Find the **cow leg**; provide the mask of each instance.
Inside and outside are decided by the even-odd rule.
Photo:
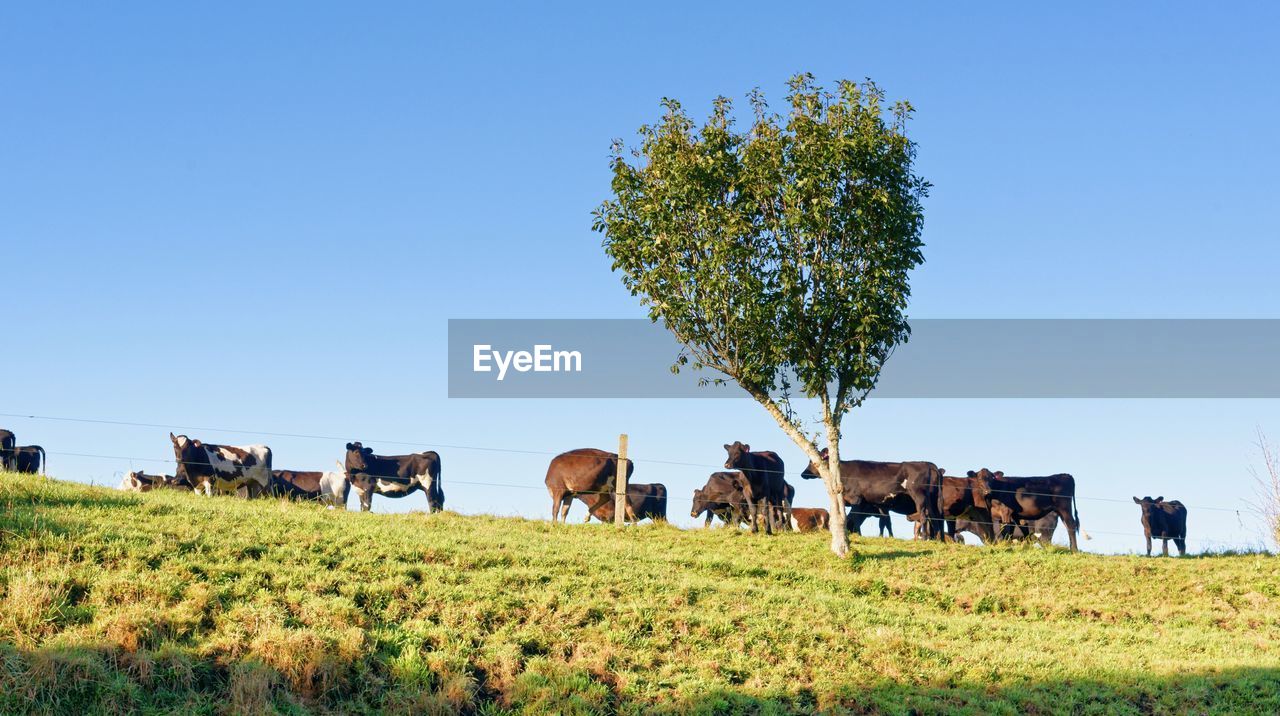
[[[559,507],[560,515],[560,522],[567,525],[567,516],[571,506],[573,497],[572,493],[566,493],[561,498]]]
[[[1062,523],[1067,527],[1071,552],[1078,552],[1077,541],[1077,534],[1079,527],[1073,515],[1069,505],[1055,510],[1058,514]]]
[[[1180,556],[1185,556],[1185,537],[1178,537],[1174,538],[1175,547],[1176,546]]]
[[[762,499],[760,504],[764,512],[766,535],[772,535],[775,530],[775,506],[771,504],[767,499]]]
[[[1169,540],[1168,537],[1162,537],[1162,552],[1164,557],[1169,557],[1168,548],[1168,544]]]
[[[712,511],[708,510],[705,521],[704,525],[704,529],[709,529],[713,518]]]

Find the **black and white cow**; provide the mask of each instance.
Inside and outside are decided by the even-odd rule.
[[[163,489],[170,489],[190,492],[194,489],[190,484],[174,476],[164,475],[153,475],[138,471],[131,471],[124,476],[119,489],[124,491],[140,493]]]
[[[272,452],[266,445],[236,446],[206,444],[186,436],[170,434],[177,463],[176,478],[194,485],[195,490],[211,496],[215,492],[233,494],[244,488],[249,498],[269,493],[272,480]]]
[[[385,456],[375,455],[372,449],[365,447],[359,442],[347,443],[345,467],[347,479],[358,495],[362,511],[370,511],[374,493],[399,499],[420,490],[426,494],[430,511],[434,512],[444,509],[444,495],[441,482],[441,457],[433,451],[397,456]]]
[[[31,446],[17,446],[14,450],[14,471],[20,473],[34,474],[38,472],[43,473],[47,468],[47,462],[44,449],[36,444]]]
[[[14,433],[5,429],[0,429],[0,471],[11,471],[15,469],[14,460],[14,451],[16,447],[16,437]]]

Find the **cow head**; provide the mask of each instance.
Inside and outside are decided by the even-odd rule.
[[[695,519],[708,509],[708,500],[705,498],[703,490],[699,488],[694,490],[691,517]]]
[[[727,451],[728,455],[727,459],[724,465],[726,469],[740,469],[745,466],[749,461],[750,446],[739,441],[736,441],[732,444],[726,444],[722,447]]]
[[[129,472],[123,478],[119,489],[124,491],[137,492],[142,492],[150,488],[145,485],[139,477],[141,473],[133,472]]]
[[[177,465],[176,474],[179,479],[191,482],[188,473],[188,465],[198,462],[198,450],[204,447],[199,440],[194,440],[185,435],[174,435],[171,431],[170,436],[174,449],[175,458]]]
[[[804,479],[817,479],[821,477],[820,466],[817,462],[810,461],[806,468],[802,471],[801,476]],[[825,463],[829,458],[829,449],[823,448],[820,453],[821,458]]]
[[[972,496],[977,507],[990,509],[993,519],[1009,522],[1012,518],[1012,511],[999,500],[992,498],[995,491],[995,482],[1004,477],[1004,473],[1000,471],[993,472],[985,467],[977,471],[968,471],[967,476],[971,481]]]
[[[362,498],[372,490],[375,477],[369,474],[371,459],[373,455],[373,449],[363,446],[361,442],[351,442],[346,445],[347,451],[345,461],[345,467],[346,475],[351,485],[357,489]]]

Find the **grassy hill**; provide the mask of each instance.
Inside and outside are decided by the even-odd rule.
[[[822,536],[789,534],[768,538],[722,530],[681,531],[670,527],[559,526],[511,518],[340,513],[303,505],[167,494],[134,495],[26,476],[0,475],[0,712],[5,713],[622,713],[1088,713],[1280,713],[1280,557],[1254,555],[1160,559],[861,539],[852,562],[833,559]]]

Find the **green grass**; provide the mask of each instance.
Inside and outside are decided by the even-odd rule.
[[[644,526],[619,532],[609,525],[552,525],[512,518],[341,513],[303,505],[168,493],[135,495],[27,476],[0,475],[0,713],[722,713],[1280,713],[1280,558],[1264,555],[1224,555],[1177,559],[1087,555],[1032,548],[982,548],[861,538],[850,562],[830,557],[823,535],[762,535]]]

